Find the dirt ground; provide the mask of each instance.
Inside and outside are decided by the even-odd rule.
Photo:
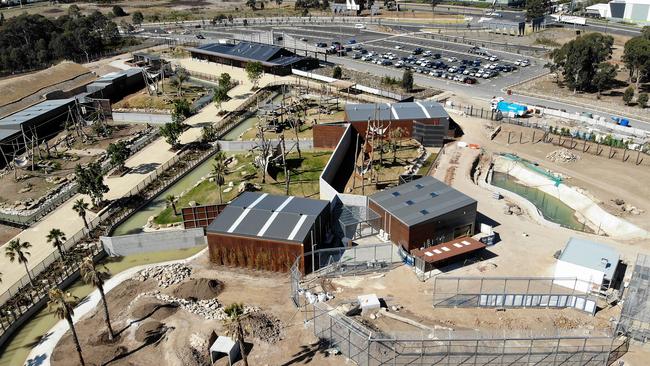
[[[252,348],[249,354],[249,365],[284,365],[308,363],[327,366],[344,364],[345,360],[340,356],[327,357],[319,347],[309,328],[304,327],[302,318],[289,298],[289,280],[286,274],[261,273],[215,266],[208,263],[207,254],[190,264],[193,269],[191,278],[180,284],[164,289],[158,288],[157,282],[153,278],[143,282],[133,279],[126,281],[107,294],[114,329],[121,334],[112,344],[105,340],[105,327],[101,306],[76,325],[87,365],[109,364],[114,365],[198,365],[208,357],[207,339],[212,331],[223,335],[223,323],[218,320],[206,320],[181,308],[160,307],[160,301],[147,298],[134,299],[140,293],[159,289],[163,294],[180,294],[179,289],[191,282],[192,292],[208,295],[211,290],[200,289],[199,282],[206,283],[205,279],[220,281],[222,287],[216,298],[222,307],[235,302],[259,308],[246,328],[255,329],[257,321],[274,330],[260,328],[245,340]],[[77,359],[69,331],[57,346],[51,360],[53,366],[78,365]],[[198,356],[192,354],[194,348],[199,348]],[[277,340],[278,329],[281,340]]]
[[[0,224],[0,242],[5,243],[7,242],[17,235],[22,231],[22,229],[11,226],[5,225]]]
[[[497,311],[493,309],[463,308],[432,308],[433,281],[421,282],[409,267],[401,266],[384,274],[373,274],[349,278],[345,277],[332,280],[336,297],[328,303],[334,307],[356,300],[357,296],[365,294],[375,294],[386,301],[387,307],[397,306],[402,308],[395,313],[419,323],[428,328],[439,329],[493,331],[502,329],[514,331],[528,330],[542,332],[553,331],[556,327],[565,330],[580,329],[605,330],[609,325],[609,316],[616,316],[618,310],[614,308],[599,312],[595,317],[573,309],[509,309],[505,311]],[[421,328],[394,319],[388,320],[380,316],[373,324],[385,332],[398,331],[417,331]],[[496,276],[494,272],[486,273],[480,271],[481,263],[476,263],[463,268],[463,275],[477,275]]]
[[[611,159],[607,157],[608,148],[600,156],[582,152],[580,143],[572,152],[580,157],[577,161],[566,163],[558,163],[547,160],[546,155],[561,148],[552,144],[538,143],[531,143],[532,129],[503,123],[501,131],[493,141],[488,141],[487,130],[480,126],[486,122],[479,119],[468,117],[453,116],[454,120],[461,124],[466,134],[463,139],[469,143],[477,143],[491,152],[511,152],[531,161],[538,162],[541,167],[561,174],[567,177],[567,184],[585,189],[602,202],[600,206],[615,215],[623,217],[627,220],[645,229],[650,229],[649,213],[650,207],[650,187],[647,183],[650,179],[650,169],[644,164],[637,166],[634,162],[637,153],[633,153],[629,160],[624,163],[619,155]],[[614,203],[615,199],[622,199],[626,203],[646,211],[639,215],[631,215],[621,211],[621,206]],[[524,134],[523,143],[519,143],[520,132]],[[508,132],[511,132],[511,142],[508,146]],[[624,177],[634,177],[628,180]]]

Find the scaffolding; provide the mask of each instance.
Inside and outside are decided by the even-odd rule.
[[[650,339],[650,256],[642,254],[638,254],[635,265],[623,304],[621,315],[617,331],[639,341],[646,342]]]

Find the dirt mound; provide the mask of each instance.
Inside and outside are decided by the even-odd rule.
[[[192,279],[180,284],[172,291],[172,295],[178,298],[198,300],[205,300],[215,298],[223,291],[224,285],[220,280],[202,278],[200,279]]]
[[[261,312],[255,312],[246,317],[244,322],[244,326],[248,331],[251,336],[265,342],[273,344],[281,340],[282,338],[282,331],[283,325],[281,321],[273,315]]]
[[[135,306],[134,307],[131,313],[132,318],[138,320],[142,320],[150,318],[160,321],[165,319],[170,316],[176,313],[178,306],[173,304],[165,304],[160,302],[154,301],[150,301],[148,302],[140,303]]]
[[[163,323],[156,321],[149,321],[139,325],[138,329],[135,332],[135,339],[139,342],[153,343],[154,342],[161,338],[165,331],[165,328]]]

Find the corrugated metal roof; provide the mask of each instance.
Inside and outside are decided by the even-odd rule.
[[[479,250],[485,248],[486,244],[472,238],[467,237],[463,237],[454,240],[433,246],[420,250],[411,251],[413,255],[423,259],[425,262],[433,264],[458,256]]]
[[[619,253],[614,249],[608,245],[584,239],[571,237],[558,260],[571,263],[599,271],[604,273],[606,279],[612,279],[620,258]]]
[[[46,100],[15,113],[0,119],[0,128],[14,128],[18,126],[39,116],[66,105],[70,104],[75,100],[73,98],[64,99]]]
[[[308,199],[292,196],[278,196],[255,192],[245,192],[227,206],[223,211],[207,228],[207,232],[254,237],[264,239],[278,240],[302,243],[308,234],[316,219],[327,207],[328,201]]]
[[[245,61],[252,60],[261,62],[266,65],[280,65],[278,66],[290,65],[305,58],[292,54],[282,55],[283,48],[278,46],[249,42],[241,42],[237,44],[222,44],[218,43],[203,45],[196,48],[187,49],[194,52],[217,55]]]
[[[430,176],[427,176],[374,194],[368,198],[388,212],[397,219],[410,226],[423,222],[469,205],[476,204],[475,200],[440,181]]]
[[[426,119],[449,118],[448,114],[444,109],[441,104],[433,101],[420,101],[414,102],[375,104],[346,104],[345,111],[349,122],[367,121],[369,119],[389,120],[420,119]]]

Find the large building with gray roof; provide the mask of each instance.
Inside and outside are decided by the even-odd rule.
[[[368,207],[380,215],[383,230],[387,233],[391,241],[401,246],[408,251],[448,241],[464,236],[471,236],[474,232],[476,217],[477,201],[432,177],[428,176],[370,195]]]
[[[324,244],[329,221],[329,202],[292,196],[283,196],[254,192],[245,192],[226,207],[206,229],[210,256],[213,262],[220,264],[252,267],[275,271],[286,271],[298,256]]]
[[[296,54],[285,48],[273,45],[242,41],[240,42],[232,42],[208,44],[193,48],[188,48],[192,58],[238,67],[243,67],[252,62],[260,62],[265,72],[278,75],[287,75],[291,74],[291,69],[297,69],[306,70],[318,67],[318,60],[310,57],[302,56]]]
[[[440,103],[433,101],[417,101],[413,102],[389,103],[347,104],[345,108],[345,120],[353,125],[360,135],[365,135],[369,121],[377,121],[382,127],[386,127],[390,130],[400,127],[405,133],[406,137],[411,137],[417,140],[424,146],[439,147],[443,145],[445,139],[449,134],[449,116]]]

